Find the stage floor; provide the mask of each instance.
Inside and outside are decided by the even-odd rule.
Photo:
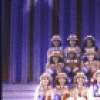
[[[2,100],[34,100],[34,95],[36,88],[38,85],[39,84],[3,84],[2,87]]]

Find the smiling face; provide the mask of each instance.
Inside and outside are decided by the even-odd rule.
[[[67,54],[69,55],[68,56],[71,58],[75,57],[75,53],[71,52]]]
[[[70,40],[69,43],[71,47],[75,47],[76,45],[76,40]]]
[[[79,76],[79,78],[78,76],[76,80],[78,84],[84,85],[85,79],[83,76]]]
[[[99,83],[100,85],[100,73],[98,73],[97,76],[97,83]]]
[[[58,63],[59,59],[59,57],[58,56],[54,56],[53,59],[54,63]]]
[[[66,78],[62,77],[60,77],[59,76],[58,81],[60,85],[64,85],[66,82]]]
[[[42,80],[42,84],[45,86],[47,86],[49,83],[49,79],[46,77],[45,76]]]
[[[85,42],[87,42],[87,47],[92,47],[93,45],[93,41],[90,39],[89,39]]]
[[[89,61],[93,61],[94,57],[94,54],[90,53],[92,54],[87,54],[87,58]]]
[[[59,47],[60,43],[60,41],[58,40],[54,40],[53,43],[55,47]]]

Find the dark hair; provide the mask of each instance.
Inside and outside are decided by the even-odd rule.
[[[57,85],[61,85],[60,84],[58,80],[59,78],[56,79]],[[68,84],[68,80],[69,79],[65,78],[66,80],[65,85]]]
[[[74,54],[74,58],[77,57],[77,54],[72,52],[71,54]],[[69,54],[71,53],[66,54],[68,55],[69,58]]]
[[[59,60],[58,59],[58,63],[63,63],[64,62],[62,57],[58,56]],[[54,64],[53,57],[57,57],[55,56],[51,56],[50,59],[50,64]]]
[[[78,40],[68,40],[68,44],[70,47],[70,41],[76,41],[76,47],[78,44]]]
[[[93,46],[91,47],[95,47],[95,51],[99,50],[98,49],[98,47],[96,45],[94,40],[90,37],[89,37],[85,40],[84,41],[82,49],[82,52],[85,53],[85,52],[84,48],[87,47],[87,40],[91,40],[93,42]]]
[[[54,40],[51,42],[51,46],[54,47],[55,47],[53,43],[53,41],[59,41],[60,43],[58,47],[61,47],[62,43],[60,40]]]

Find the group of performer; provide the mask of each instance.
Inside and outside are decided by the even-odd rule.
[[[69,45],[69,46],[63,49],[62,44],[62,40],[60,36],[58,35],[53,36],[51,40],[51,46],[47,52],[47,63],[45,67],[46,68],[44,73],[40,76],[40,83],[36,91],[35,99],[33,100],[100,100],[100,49],[96,46],[96,42],[93,36],[87,36],[84,38],[84,42],[83,47],[79,47],[78,44],[78,39],[76,35],[72,34],[66,39]]]

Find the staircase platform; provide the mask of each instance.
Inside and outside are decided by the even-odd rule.
[[[2,100],[34,100],[34,96],[36,88],[37,88],[38,84],[2,84]]]

